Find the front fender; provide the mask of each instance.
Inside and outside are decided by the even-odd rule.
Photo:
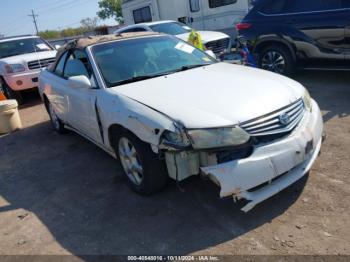
[[[101,111],[102,122],[104,122],[105,133],[106,137],[105,141],[108,141],[110,149],[112,146],[110,143],[109,132],[109,128],[114,125],[118,125],[128,130],[138,137],[141,140],[154,146],[158,146],[160,142],[160,138],[164,130],[175,131],[174,121],[165,115],[151,108],[123,95],[117,95],[110,99],[108,103],[103,103],[104,105]]]

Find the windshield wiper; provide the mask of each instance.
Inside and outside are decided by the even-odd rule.
[[[140,81],[145,80],[162,76],[169,74],[167,73],[159,73],[161,74],[148,75],[144,75],[133,77],[129,79],[123,80],[117,82],[109,83],[109,86],[112,87],[121,85],[131,83]]]
[[[180,68],[173,71],[174,72],[178,72],[185,71],[196,68],[205,66],[210,65],[212,64],[210,63],[207,63],[203,64],[199,64],[189,65],[183,66]]]

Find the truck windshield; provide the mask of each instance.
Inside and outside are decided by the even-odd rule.
[[[12,40],[0,42],[0,59],[3,58],[30,53],[46,51],[49,51],[53,49],[48,45],[42,39],[38,38],[25,38],[27,39],[13,40]]]
[[[218,62],[208,55],[183,41],[171,36],[153,36],[151,37],[146,37],[110,42],[93,46],[92,51],[93,55],[107,86],[111,87],[132,82],[141,81],[147,79],[182,71],[189,70],[198,67],[212,64]]]
[[[167,23],[163,23],[150,26],[150,28],[153,30],[151,31],[163,33],[171,35],[177,35],[184,34],[190,32],[191,32],[191,28],[184,24],[183,24],[176,22],[171,22]]]

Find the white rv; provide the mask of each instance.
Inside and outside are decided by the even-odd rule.
[[[239,22],[247,13],[250,7],[251,0],[123,0],[122,8],[125,24],[129,25],[134,24],[162,20],[175,20],[186,24],[198,30],[212,30],[221,31],[226,33],[233,37],[235,36],[235,24]]]

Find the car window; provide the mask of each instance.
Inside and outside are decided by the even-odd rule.
[[[307,0],[309,1],[301,0],[292,0],[294,1],[289,1],[289,4],[285,11],[287,13],[309,12],[318,11],[324,11],[329,10],[340,9],[341,7],[341,1],[343,0]]]
[[[90,79],[92,75],[92,71],[86,55],[83,51],[79,50],[75,50],[70,55],[67,60],[64,70],[63,77],[67,79],[73,76],[84,75]]]
[[[177,38],[169,36],[158,36],[156,37],[151,37],[110,42],[94,46],[92,51],[97,64],[108,87],[116,86],[119,82],[140,77],[171,73],[184,67],[191,66],[199,66],[205,64],[211,64],[217,61],[203,52]]]
[[[0,59],[3,58],[19,55],[30,53],[41,52],[49,51],[53,50],[52,47],[47,44],[43,39],[39,38],[23,38],[25,39],[11,40],[5,41],[0,43]]]
[[[153,30],[151,31],[163,33],[171,35],[177,35],[184,34],[190,32],[191,32],[191,28],[184,24],[177,22],[172,22],[168,23],[165,23],[157,24],[149,27]]]
[[[264,14],[281,14],[296,13],[311,12],[320,11],[333,10],[342,8],[342,3],[346,0],[307,0],[309,1],[301,0],[274,0],[266,3],[261,10]]]
[[[123,31],[121,31],[121,33],[125,33],[136,32],[141,32],[148,31],[144,28],[140,27],[135,27],[133,28],[127,29]]]
[[[215,8],[228,5],[233,4],[234,4],[238,1],[236,0],[209,0],[209,7],[211,8]]]
[[[342,1],[341,5],[342,3],[342,8],[350,8],[350,0],[342,0],[341,3]]]
[[[55,74],[59,75],[60,76],[64,75],[63,74],[65,63],[65,62],[67,58],[68,52],[65,52],[61,57],[59,61],[56,66],[55,71],[54,69]]]
[[[267,14],[280,14],[284,12],[285,8],[287,5],[287,0],[272,0],[274,1],[269,1],[262,7],[261,12]]]

